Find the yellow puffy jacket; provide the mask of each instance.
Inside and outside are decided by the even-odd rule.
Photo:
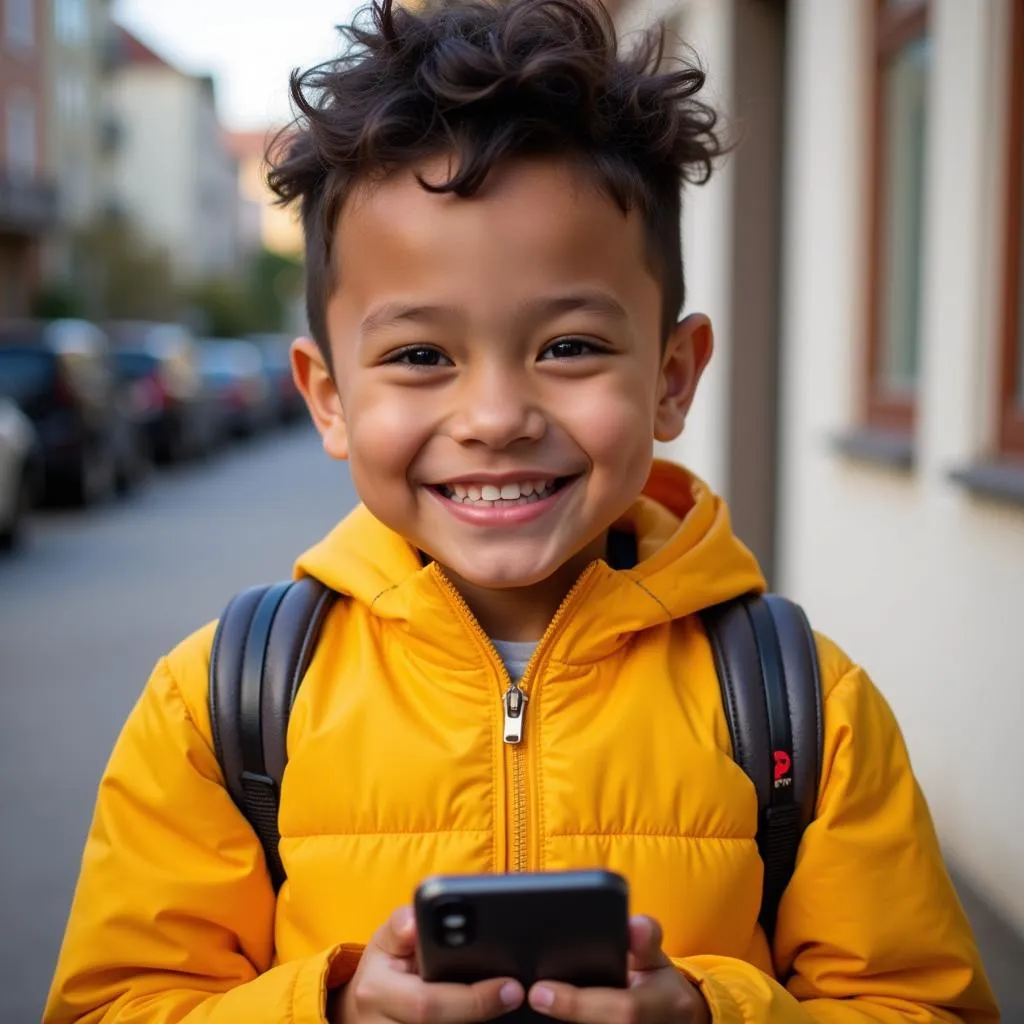
[[[503,744],[501,696],[507,679],[498,657],[445,577],[363,509],[358,509],[296,565],[351,598],[335,604],[293,711],[279,823],[287,881],[276,902],[255,836],[225,791],[213,748],[207,701],[207,673],[213,626],[202,629],[160,662],[125,726],[105,773],[45,1022],[144,1024],[320,1024],[327,988],[351,977],[363,943],[427,874],[608,866],[629,878],[633,912],[652,914],[664,925],[665,950],[702,989],[717,1022],[994,1021],[998,1015],[970,932],[944,868],[936,838],[892,713],[864,673],[827,640],[820,639],[826,738],[817,816],[803,841],[794,878],[781,903],[773,956],[757,923],[762,867],[755,844],[756,800],[752,786],[733,760],[712,657],[695,611],[764,585],[756,563],[733,535],[724,503],[680,469],[659,463],[629,519],[638,536],[640,565],[624,572],[597,561],[583,574],[542,641],[522,685],[529,695],[523,745]]]

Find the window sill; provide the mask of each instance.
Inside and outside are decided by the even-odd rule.
[[[902,471],[911,471],[914,467],[915,457],[913,436],[909,433],[865,427],[856,429],[833,437],[832,444],[835,450],[852,459]]]
[[[951,471],[949,475],[951,479],[976,495],[1024,507],[1024,464],[1006,463],[976,463]]]

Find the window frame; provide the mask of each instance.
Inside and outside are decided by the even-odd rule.
[[[17,52],[31,52],[36,48],[37,38],[36,9],[31,0],[3,0],[3,31],[4,41],[8,49]]]
[[[90,23],[88,7],[85,0],[55,0],[52,11],[55,35],[60,43],[69,47],[78,47],[86,44],[90,36]]]
[[[907,45],[927,35],[929,28],[930,0],[912,0],[892,7],[884,0],[876,0],[875,13],[870,179],[871,185],[869,243],[867,351],[863,409],[868,427],[894,433],[909,434],[914,430],[916,415],[916,395],[895,395],[884,392],[885,354],[880,328],[882,248],[884,240],[882,220],[887,198],[886,161],[885,77],[888,64]]]
[[[35,179],[39,171],[40,151],[40,135],[39,112],[35,98],[28,89],[18,88],[9,93],[2,112],[4,121],[3,128],[5,139],[5,169],[10,176],[23,181]]]
[[[1024,134],[1024,0],[1011,0],[1011,41],[1008,106],[1006,127],[1007,153],[1006,211],[1004,249],[1001,353],[999,361],[998,420],[998,448],[1001,455],[1024,459],[1024,411],[1020,399],[1021,361],[1024,357],[1024,325],[1021,321],[1024,283]]]

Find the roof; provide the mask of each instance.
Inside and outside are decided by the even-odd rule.
[[[116,30],[119,53],[120,57],[126,64],[145,65],[175,70],[172,65],[131,32],[120,25],[116,25]]]
[[[268,143],[274,136],[276,129],[270,128],[262,131],[227,131],[223,133],[224,144],[230,153],[239,161],[254,157],[263,158]]]

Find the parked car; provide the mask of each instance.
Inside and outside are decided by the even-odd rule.
[[[231,339],[207,339],[202,342],[202,373],[207,386],[215,396],[224,416],[227,429],[231,436],[243,438],[250,437],[270,426],[277,414],[262,351],[253,342]]]
[[[213,401],[204,389],[201,371],[199,346],[186,328],[173,324],[127,321],[115,321],[104,325],[113,343],[115,369],[126,391],[133,416],[143,424],[155,459],[165,464],[207,454],[216,442],[216,415]]]
[[[43,494],[47,500],[66,500],[85,505],[105,499],[116,489],[128,490],[144,478],[147,459],[142,431],[127,406],[113,366],[109,340],[95,324],[80,320],[28,320],[0,322],[0,395],[15,401],[37,429],[43,456]]]
[[[290,359],[291,339],[287,334],[252,334],[247,338],[260,346],[264,356],[264,363],[275,402],[277,419],[284,423],[292,422],[306,415],[306,405],[293,379]]]
[[[26,519],[39,493],[41,469],[41,453],[36,432],[31,422],[14,402],[0,397],[0,550],[9,551],[20,541]]]

